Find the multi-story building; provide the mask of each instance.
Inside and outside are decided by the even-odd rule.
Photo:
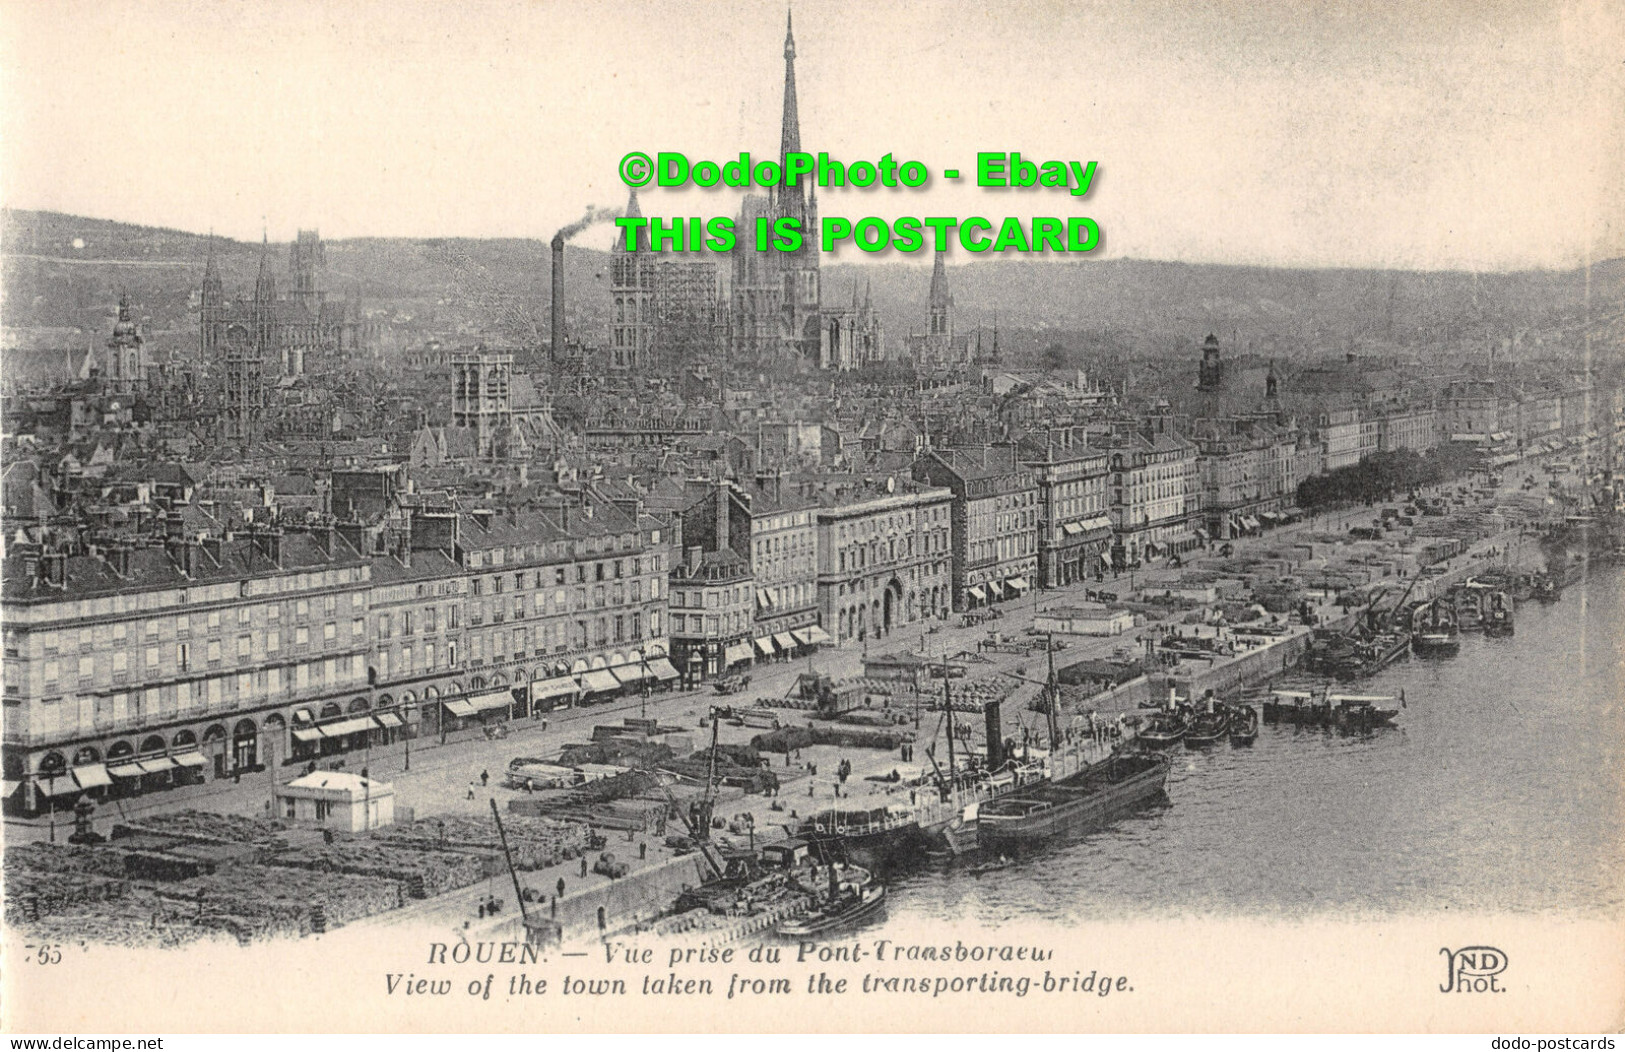
[[[1056,588],[1086,580],[1091,573],[1098,571],[1102,555],[1108,550],[1112,538],[1108,486],[1109,476],[1107,451],[1088,447],[1086,432],[1080,428],[1055,428],[1027,437],[1020,446],[1021,461],[1034,473],[1038,489],[1038,583],[1042,588]]]
[[[666,557],[658,525],[584,491],[522,509],[477,510],[455,516],[451,543],[468,578],[463,663],[467,678],[453,685],[463,704],[443,699],[441,718],[470,719],[490,712],[499,717],[549,707],[575,696],[611,695],[625,688],[672,681],[677,677],[667,660]]]
[[[1269,515],[1275,515],[1294,502],[1297,482],[1294,472],[1296,436],[1264,417],[1234,417],[1230,418],[1206,418],[1196,421],[1192,437],[1197,453],[1197,468],[1201,491],[1198,539],[1224,539],[1258,530]]]
[[[1391,410],[1378,417],[1378,451],[1386,453],[1408,450],[1420,453],[1436,448],[1439,443],[1439,414],[1433,407],[1412,407]]]
[[[756,484],[742,489],[723,483],[715,484],[707,495],[689,506],[683,513],[684,539],[710,550],[727,546],[749,562],[755,589],[753,645],[757,659],[765,660],[797,655],[818,641],[819,613],[817,591],[817,526],[815,502],[776,476],[763,476]],[[717,528],[722,516],[727,518],[725,533]]]
[[[43,550],[37,544],[14,544],[4,563],[4,775],[9,806],[38,811],[48,797],[87,793],[97,798],[128,796],[202,779],[232,775],[316,753],[322,740],[362,741],[377,725],[368,716],[370,564],[333,533],[287,534],[268,528],[225,539],[188,537],[173,527],[160,546],[134,548],[114,540],[92,553]]]
[[[1015,444],[928,450],[914,462],[915,479],[949,489],[954,495],[952,523],[954,609],[964,609],[1018,596],[1028,589],[1038,570],[1039,489],[1035,474],[1020,462]]]
[[[1148,428],[1144,431],[1120,431],[1109,437],[1110,507],[1114,536],[1109,562],[1116,567],[1188,549],[1198,542],[1192,521],[1200,494],[1195,445],[1168,432]]]
[[[811,640],[831,637],[838,643],[886,638],[904,626],[946,616],[952,601],[952,492],[894,477],[873,480],[846,476],[818,476],[819,482],[805,481],[802,494],[817,501],[818,607],[823,628],[808,630]]]
[[[687,545],[684,558],[669,571],[672,658],[689,686],[752,662],[755,598],[749,562],[725,544],[719,550],[706,551],[699,545]]]
[[[654,524],[590,496],[578,496],[524,512],[416,513],[390,530],[331,524],[300,533],[257,527],[231,538],[190,532],[184,511],[170,510],[166,536],[142,548],[120,539],[98,541],[94,553],[45,550],[36,542],[16,544],[4,563],[4,768],[9,806],[33,811],[52,795],[121,796],[389,743],[396,737],[461,729],[465,722],[512,718],[574,698],[678,678],[667,659],[664,549]]]
[[[1362,425],[1359,411],[1351,408],[1329,410],[1319,417],[1319,429],[1325,471],[1329,472],[1358,464],[1365,457],[1376,451],[1376,435],[1371,433],[1369,447],[1367,443],[1368,434]]]

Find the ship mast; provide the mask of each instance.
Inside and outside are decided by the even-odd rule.
[[[949,666],[945,656],[941,668],[942,668],[946,725],[948,733],[948,755],[950,786],[950,793],[957,789],[957,779],[955,761],[955,728],[950,685]]]
[[[1058,714],[1059,696],[1054,661],[1053,634],[1045,634],[1048,671],[1045,688],[1046,694],[1046,711],[1051,753],[1058,752],[1060,745],[1060,734]]]

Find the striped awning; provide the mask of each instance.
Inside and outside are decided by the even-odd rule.
[[[323,736],[336,738],[373,729],[374,725],[370,717],[364,715],[344,719],[320,725],[316,728]]]
[[[637,665],[629,665],[616,667],[611,670],[613,676],[623,685],[634,685],[642,682],[646,677],[641,664]]]
[[[538,681],[532,684],[531,693],[533,700],[538,700],[560,696],[573,695],[579,693],[579,687],[575,680],[566,676]]]
[[[509,689],[505,688],[501,690],[486,692],[469,700],[477,712],[491,711],[511,708],[514,702],[513,695]]]
[[[612,692],[620,688],[620,683],[609,671],[602,669],[592,669],[581,674],[579,682],[583,692],[590,693],[603,693]]]

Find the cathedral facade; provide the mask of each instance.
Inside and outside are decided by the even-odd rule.
[[[340,358],[375,349],[381,330],[362,315],[358,296],[345,300],[330,299],[323,286],[325,249],[318,232],[300,230],[289,251],[290,286],[286,295],[278,295],[277,281],[271,269],[268,243],[262,243],[260,266],[252,299],[231,301],[226,296],[210,245],[201,295],[200,350],[203,361],[218,361],[223,357],[232,328],[241,328],[256,345],[258,355],[272,375],[297,376],[309,371],[321,371]]]

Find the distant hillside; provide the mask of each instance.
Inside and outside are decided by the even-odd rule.
[[[1188,347],[1209,330],[1257,347],[1344,347],[1349,341],[1412,342],[1421,337],[1501,338],[1530,327],[1549,331],[1573,325],[1586,293],[1583,271],[1535,271],[1477,275],[1461,272],[1275,269],[1131,260],[1078,261],[1001,258],[949,266],[960,331],[991,324],[996,309],[1003,347],[1031,347],[1052,340]],[[106,330],[121,291],[128,293],[153,329],[188,329],[209,241],[204,235],[45,212],[6,210],[0,214],[0,286],[6,327]],[[338,296],[358,293],[371,308],[389,308],[397,320],[427,330],[502,330],[509,339],[548,329],[550,261],[546,242],[526,239],[359,239],[327,241],[328,289]],[[824,300],[840,305],[871,284],[891,345],[923,327],[930,266],[922,259],[873,264],[827,264],[824,269]],[[607,323],[608,253],[572,245],[569,251],[567,318],[571,330],[602,341]],[[228,296],[251,294],[261,245],[221,238],[214,245]],[[1613,260],[1591,268],[1592,316],[1617,319],[1625,299],[1625,261]],[[286,284],[286,242],[269,246],[275,275]]]

